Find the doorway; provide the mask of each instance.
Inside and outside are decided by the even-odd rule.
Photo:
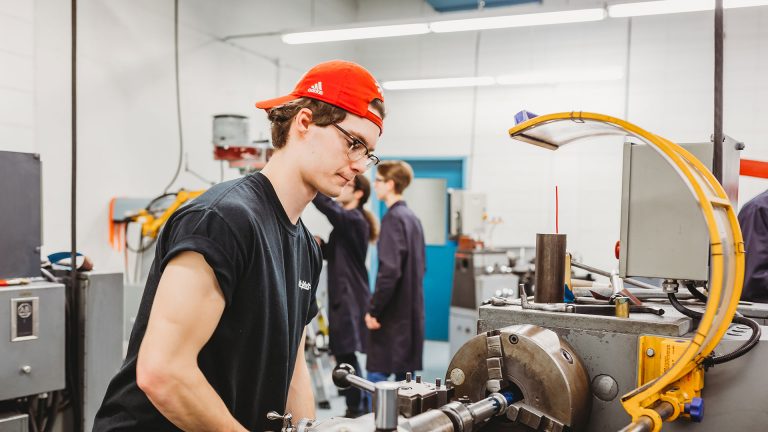
[[[453,268],[454,256],[457,246],[456,242],[449,239],[449,224],[448,189],[462,189],[465,183],[466,158],[391,158],[382,160],[403,160],[410,164],[414,171],[414,181],[405,192],[404,199],[421,220],[425,232],[426,250],[426,271],[424,279],[425,331],[426,339],[448,341],[450,303],[453,277]],[[375,281],[378,268],[377,252],[375,248],[371,250],[371,262],[369,276],[371,289],[375,289]],[[372,194],[371,199],[372,210],[378,217],[380,221],[388,208]],[[376,172],[371,172],[372,181]]]

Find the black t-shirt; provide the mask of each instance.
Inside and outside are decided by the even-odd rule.
[[[179,431],[156,409],[136,383],[136,362],[161,274],[169,261],[182,251],[193,251],[201,254],[214,271],[226,302],[222,316],[211,337],[198,356],[198,366],[235,418],[249,430],[279,429],[279,425],[266,421],[267,411],[284,412],[290,382],[303,329],[317,313],[315,294],[322,263],[321,253],[313,237],[300,220],[296,226],[290,222],[269,180],[261,173],[214,186],[190,204],[180,209],[169,219],[158,240],[156,253],[130,339],[126,360],[110,384],[94,424],[94,431]]]

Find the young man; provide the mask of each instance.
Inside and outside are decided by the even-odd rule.
[[[262,431],[281,427],[265,418],[268,411],[291,412],[295,418],[314,417],[314,400],[304,356],[304,328],[317,312],[315,292],[321,268],[320,249],[299,218],[302,211],[318,191],[333,197],[374,162],[373,152],[382,130],[383,98],[373,76],[357,64],[335,60],[314,67],[304,75],[290,95],[255,104],[269,112],[275,154],[262,172],[215,186],[189,205],[176,211],[162,231],[123,367],[111,382],[95,421],[94,431]]]
[[[371,330],[367,358],[368,379],[372,381],[384,381],[393,373],[397,380],[403,380],[406,373],[422,369],[422,358],[424,338],[424,314],[423,281],[425,270],[425,244],[422,226],[418,218],[402,199],[403,192],[412,181],[413,171],[407,163],[400,161],[387,161],[380,164],[377,170],[374,188],[378,198],[386,203],[388,210],[382,220],[378,250],[379,266],[375,289],[365,320],[367,327]]]
[[[370,292],[366,262],[366,257],[369,243],[374,242],[378,234],[378,227],[375,217],[363,207],[370,195],[370,181],[364,176],[358,175],[352,183],[344,189],[335,202],[323,194],[318,194],[313,201],[318,210],[326,216],[333,227],[327,243],[319,239],[323,255],[328,262],[329,329],[330,340],[329,347],[339,364],[346,363],[354,367],[356,371],[362,372],[357,359],[356,352],[365,352],[368,331],[363,320],[370,300]],[[343,391],[347,406],[345,417],[357,417],[367,412],[367,404],[360,389],[350,388]]]
[[[737,215],[742,231],[746,252],[746,263],[744,283],[741,300],[755,302],[768,303],[768,189],[745,204]]]

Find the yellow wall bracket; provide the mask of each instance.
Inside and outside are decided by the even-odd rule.
[[[199,196],[205,192],[205,190],[189,191],[181,190],[176,194],[176,198],[173,202],[160,216],[156,217],[150,213],[145,209],[140,211],[138,215],[135,219],[142,221],[142,235],[146,237],[156,238],[160,230],[174,212],[186,202]]]

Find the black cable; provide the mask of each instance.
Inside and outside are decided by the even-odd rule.
[[[45,418],[45,422],[43,432],[52,432],[55,423],[55,419],[59,409],[59,402],[61,398],[61,392],[55,391],[49,396],[50,402],[49,400],[48,410]]]
[[[687,284],[685,285],[688,291],[698,300],[705,303],[709,300],[708,299],[707,295],[706,295],[700,291],[698,289],[695,285],[691,284]]]
[[[183,144],[183,139],[181,117],[180,90],[179,79],[179,0],[174,0],[174,50],[175,72],[176,105],[177,111],[177,118],[179,142],[179,156],[176,171],[172,179],[163,191],[164,194],[170,189],[177,179],[181,171],[184,145]]]
[[[714,99],[714,128],[713,139],[714,143],[713,158],[713,174],[720,184],[723,180],[722,173],[723,141],[723,79],[724,45],[723,12],[723,0],[716,0],[715,5],[715,50]]]
[[[67,360],[69,364],[66,373],[73,411],[73,432],[82,432],[82,400],[80,396],[80,350],[79,297],[77,262],[77,172],[77,0],[71,0],[71,242],[70,285],[68,290],[70,307],[65,319],[70,328],[66,336]]]
[[[744,355],[752,349],[758,343],[761,336],[761,330],[759,324],[753,320],[742,316],[735,316],[731,322],[748,326],[753,330],[750,338],[741,346],[730,353],[718,356],[712,355],[708,358],[704,360],[704,365],[706,369],[717,364],[722,364],[740,357]],[[668,297],[673,307],[681,313],[693,319],[700,319],[704,315],[699,312],[691,310],[682,305],[676,297],[674,293],[669,293]]]

